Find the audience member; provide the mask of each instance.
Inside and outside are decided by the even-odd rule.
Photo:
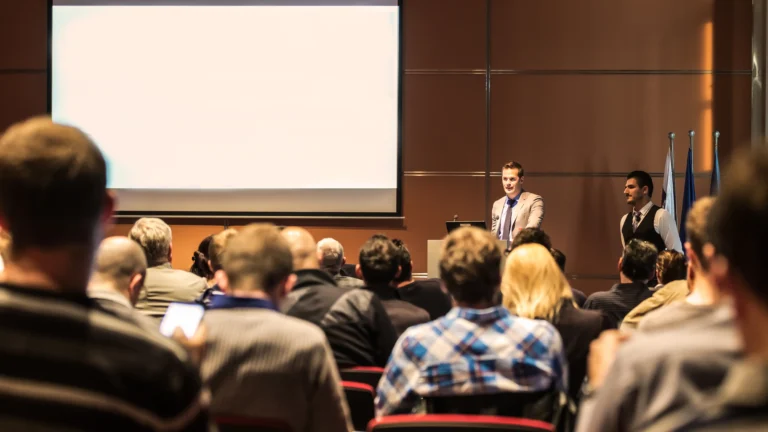
[[[348,368],[358,366],[384,366],[396,341],[396,332],[380,299],[370,291],[338,287],[329,273],[320,269],[320,260],[325,255],[316,245],[310,233],[301,228],[287,227],[281,233],[288,243],[293,257],[293,266],[296,280],[291,291],[281,305],[281,310],[288,315],[308,321],[320,327],[325,333],[339,368]]]
[[[265,224],[254,224],[246,227],[227,242],[221,261],[222,269],[218,282],[227,295],[214,297],[204,319],[207,335],[206,352],[201,369],[204,381],[212,392],[211,412],[215,415],[227,415],[270,418],[287,422],[294,431],[351,431],[351,425],[347,405],[331,350],[322,331],[314,325],[279,313],[280,304],[297,279],[293,274],[293,259],[289,246],[277,227]]]
[[[212,236],[207,249],[207,260],[206,264],[213,274],[212,284],[210,284],[196,300],[196,302],[205,306],[209,306],[213,296],[223,294],[218,285],[216,275],[217,272],[221,271],[221,257],[226,247],[228,241],[238,233],[234,228],[228,228]]]
[[[408,329],[398,341],[377,389],[376,417],[411,411],[422,397],[433,395],[461,395],[506,392],[533,392],[554,389],[567,391],[567,369],[560,335],[550,323],[515,316],[502,306],[497,306],[494,300],[501,281],[500,269],[502,254],[492,233],[473,227],[463,227],[451,232],[443,243],[440,262],[440,277],[457,305],[445,316],[437,320]]]
[[[86,294],[95,252],[112,214],[114,201],[106,189],[107,166],[101,153],[90,138],[77,129],[53,123],[49,118],[35,118],[11,126],[0,139],[0,229],[11,234],[13,241],[0,281],[0,330],[4,336],[0,349],[0,430],[69,431],[137,430],[196,431],[208,430],[206,393],[202,391],[198,372],[188,360],[187,354],[174,342],[138,330],[137,326],[100,309]]]
[[[556,249],[553,249],[550,237],[542,230],[538,228],[524,228],[516,235],[510,246],[510,251],[524,244],[538,244],[548,249],[557,260],[559,255],[562,260],[562,265],[559,266],[564,274],[565,271],[565,255],[560,251]],[[586,295],[581,291],[571,287],[573,297],[576,303],[579,307],[583,307],[586,300]]]
[[[765,431],[768,427],[768,335],[764,332],[768,325],[768,286],[765,278],[766,246],[768,238],[768,150],[764,145],[749,151],[743,151],[734,156],[724,173],[720,194],[712,208],[707,223],[707,232],[711,245],[704,245],[704,262],[708,262],[709,272],[716,285],[729,294],[732,299],[737,329],[743,342],[746,358],[734,365],[728,372],[725,381],[711,403],[702,409],[702,413],[706,418],[697,429],[709,431]]]
[[[317,248],[321,263],[322,269],[330,274],[333,278],[337,286],[345,288],[360,288],[365,285],[363,281],[355,277],[348,276],[341,274],[342,268],[346,262],[346,258],[344,254],[344,249],[340,242],[332,238],[324,238],[317,244]]]
[[[632,330],[637,329],[639,323],[650,313],[664,306],[674,303],[684,301],[689,292],[688,282],[686,278],[686,268],[685,257],[681,252],[666,250],[659,253],[656,264],[656,278],[659,283],[654,289],[651,297],[643,301],[626,315],[620,326],[621,330]]]
[[[372,291],[380,298],[396,330],[398,336],[411,326],[429,321],[429,313],[425,310],[403,300],[398,290],[394,285],[394,281],[399,272],[399,255],[395,246],[386,236],[378,234],[371,237],[362,247],[360,251],[357,269],[358,275],[366,284],[365,289]]]
[[[215,282],[213,279],[214,273],[210,267],[207,255],[209,246],[213,236],[209,235],[200,242],[197,249],[193,253],[192,259],[193,263],[190,268],[190,272],[207,280],[208,287],[212,286]]]
[[[606,363],[600,367],[591,367],[589,380],[592,394],[582,406],[578,430],[591,432],[635,430],[679,430],[690,418],[693,408],[712,396],[723,381],[729,368],[740,355],[741,348],[730,307],[721,301],[722,295],[712,280],[707,263],[702,260],[702,247],[709,242],[706,232],[706,221],[713,200],[706,198],[696,201],[687,217],[686,228],[688,238],[685,247],[690,264],[688,273],[694,296],[706,301],[682,302],[669,305],[649,314],[640,323],[640,329],[615,352],[616,335],[609,332],[592,346],[590,357],[594,355]],[[643,328],[652,322],[653,332]]]
[[[562,273],[565,275],[566,257],[564,253],[558,249],[551,248],[551,253]],[[586,301],[586,295],[581,291],[577,289],[571,287],[574,302],[579,308],[583,308],[583,306]]]
[[[580,310],[575,306],[570,288],[563,274],[552,257],[550,251],[538,244],[527,244],[514,249],[507,258],[501,284],[504,306],[517,317],[545,320],[553,324],[560,334],[563,342],[569,369],[569,393],[576,400],[586,373],[587,357],[591,341],[597,338],[609,325],[600,312]]]
[[[413,263],[410,253],[405,244],[400,239],[393,239],[392,242],[397,248],[400,271],[394,280],[401,298],[406,301],[425,310],[429,313],[430,319],[434,320],[445,315],[452,307],[452,302],[450,297],[442,288],[439,279],[434,279],[414,280],[412,275]]]
[[[651,244],[641,240],[633,239],[628,242],[624,249],[623,255],[619,262],[620,283],[615,285],[608,291],[592,293],[584,304],[585,309],[601,310],[611,321],[613,328],[617,328],[627,314],[639,304],[653,294],[647,286],[648,281],[653,277],[657,253],[656,248]]]
[[[149,316],[158,319],[163,317],[170,303],[175,302],[193,302],[207,288],[206,280],[189,272],[171,268],[172,254],[172,236],[171,229],[162,219],[152,218],[140,218],[132,227],[128,236],[142,247],[147,260],[148,266],[145,284],[135,307]]]
[[[143,252],[137,243],[125,237],[110,237],[102,241],[96,254],[92,275],[88,286],[87,295],[97,303],[101,308],[118,316],[132,321],[149,322],[156,331],[157,324],[133,309],[143,286],[147,268],[147,262]]]

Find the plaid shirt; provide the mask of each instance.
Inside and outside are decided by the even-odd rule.
[[[437,320],[410,328],[398,339],[377,390],[376,417],[411,411],[423,395],[482,394],[501,392],[532,392],[553,388],[567,392],[567,369],[561,337],[555,328],[548,322],[522,318],[511,315],[507,309],[499,306],[487,309],[454,308],[445,316]]]

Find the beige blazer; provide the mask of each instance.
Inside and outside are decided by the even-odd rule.
[[[529,192],[523,191],[515,208],[515,217],[513,229],[513,236],[520,230],[524,228],[540,228],[544,215],[544,203],[542,197]],[[500,219],[507,197],[505,196],[495,201],[492,207],[492,218],[491,231],[498,237],[500,226]]]

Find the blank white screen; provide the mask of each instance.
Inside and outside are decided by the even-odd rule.
[[[52,29],[52,115],[55,121],[76,125],[92,136],[107,157],[110,171],[109,186],[120,193],[120,211],[392,212],[396,211],[398,138],[399,16],[398,6],[344,5],[305,6],[245,5],[231,6],[169,5],[54,5]]]

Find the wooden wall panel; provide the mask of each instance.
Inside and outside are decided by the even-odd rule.
[[[3,0],[0,5],[0,70],[6,69],[47,69],[47,0]]]
[[[712,23],[714,0],[675,1],[663,0],[536,0],[491,0],[491,64],[493,69],[630,69],[654,70],[669,69],[708,69],[702,62],[706,57],[705,50],[711,49]]]
[[[751,141],[751,85],[752,81],[750,75],[716,75],[714,78],[715,82],[713,111],[714,115],[714,127],[722,133],[720,141],[720,161],[727,160],[734,149],[749,146]]]
[[[712,145],[712,75],[494,75],[492,79],[493,95],[491,101],[491,159],[494,172],[508,159],[518,160],[531,172],[628,172],[634,169],[662,172],[668,144],[667,133],[673,131],[677,133],[676,160],[684,161],[688,141],[687,132],[691,128],[697,131],[696,141],[701,149]],[[709,169],[711,162],[702,154],[696,159],[697,169]]]
[[[404,55],[406,69],[486,69],[486,13],[485,2],[480,0],[405,0],[403,13]]]
[[[403,115],[403,166],[405,171],[421,170],[436,171],[484,171],[486,162],[486,122],[485,75],[456,75],[407,75],[404,82]]]
[[[4,73],[0,70],[0,133],[13,123],[35,115],[42,115],[46,113],[47,91],[46,77],[45,73],[26,72],[22,73]]]

